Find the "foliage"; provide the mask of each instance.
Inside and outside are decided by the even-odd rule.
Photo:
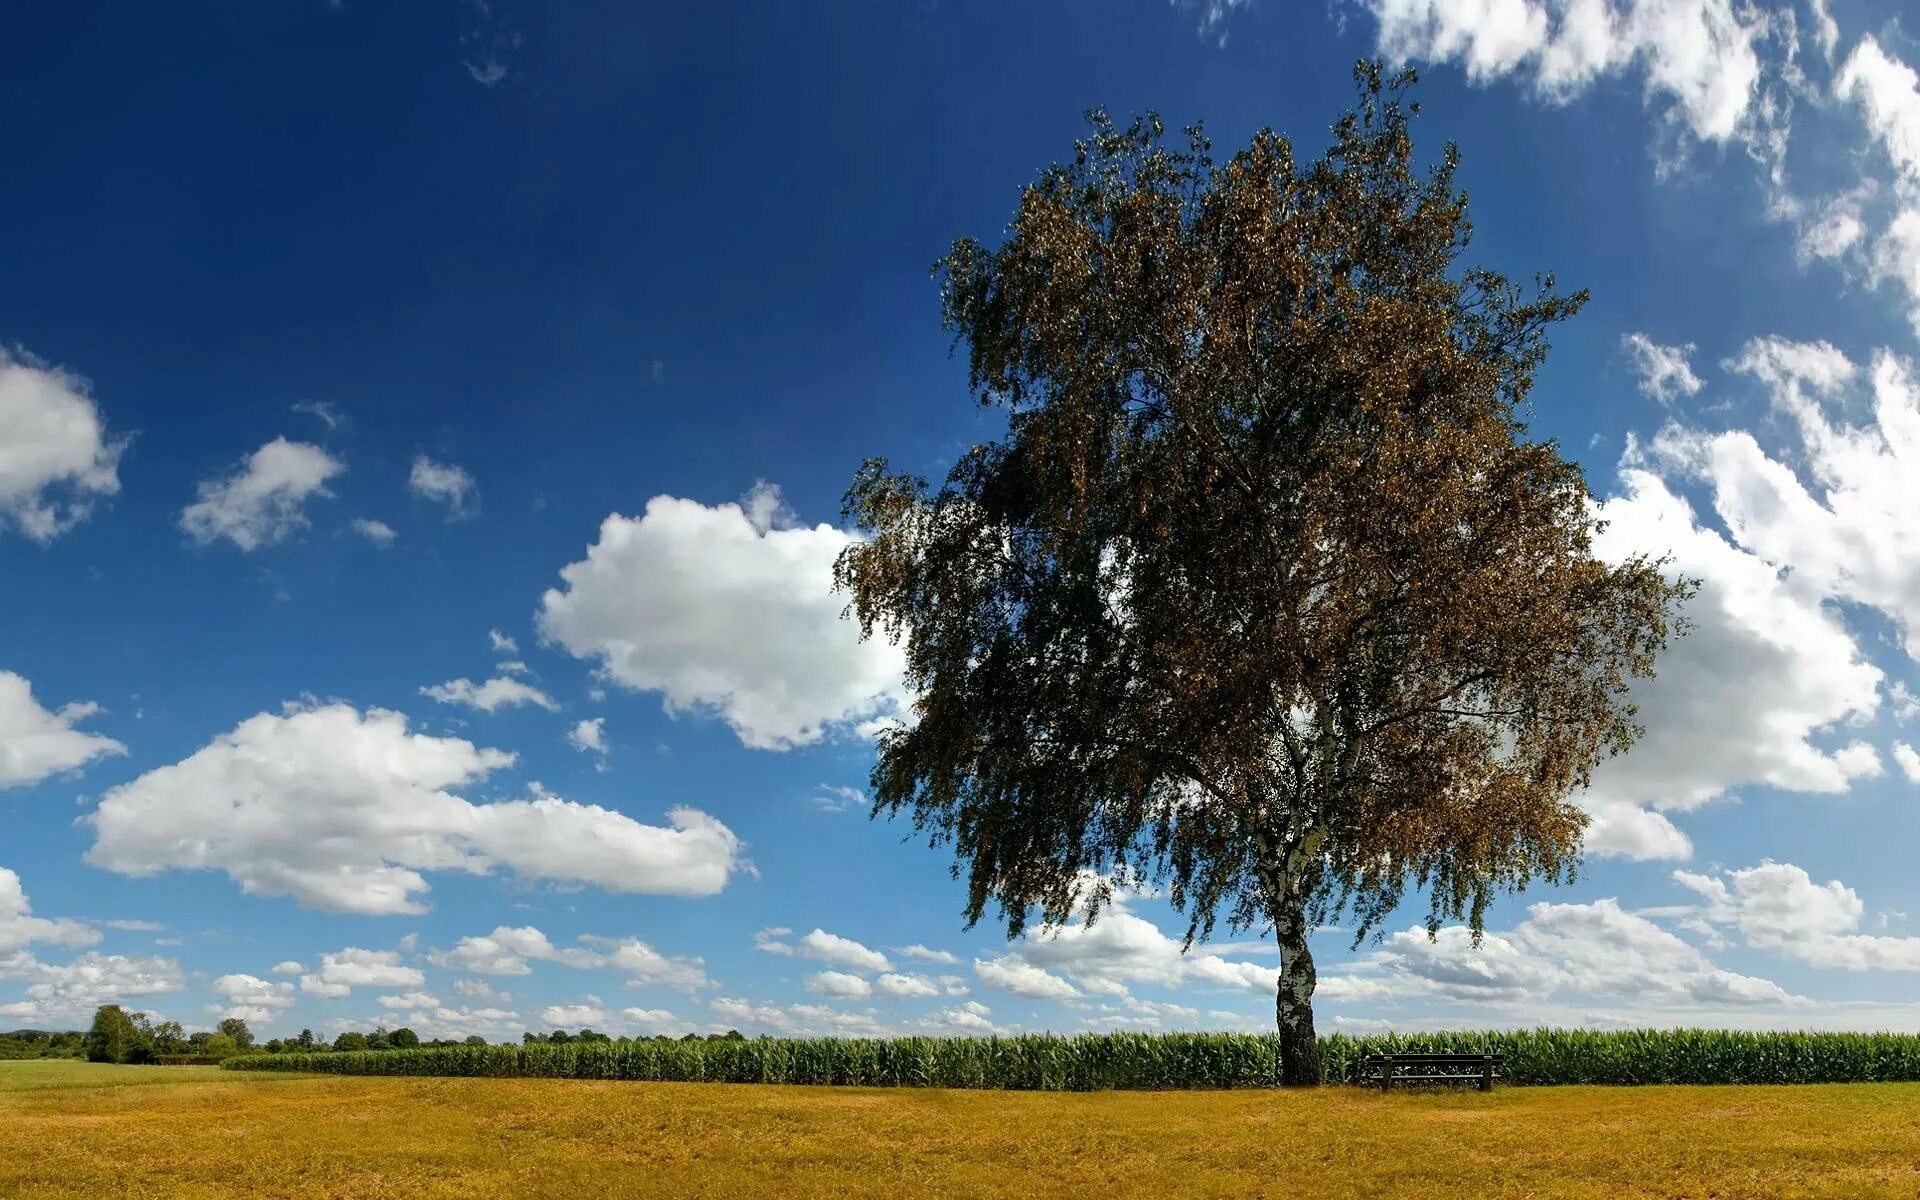
[[[721,1039],[435,1047],[408,1051],[266,1055],[230,1059],[228,1069],[281,1070],[359,1075],[423,1075],[580,1078],[828,1085],[1063,1090],[1242,1088],[1274,1085],[1276,1035],[1103,1033],[1064,1037],[1045,1035],[974,1039]],[[1795,1033],[1682,1030],[1601,1031],[1544,1029],[1531,1031],[1323,1037],[1319,1049],[1329,1081],[1368,1083],[1364,1060],[1371,1053],[1412,1051],[1503,1054],[1505,1082],[1518,1085],[1611,1084],[1763,1084],[1920,1081],[1920,1036],[1901,1034]]]
[[[189,1040],[189,1053],[196,1058],[209,1058],[219,1061],[244,1053],[243,1049],[232,1036],[222,1033],[199,1032],[193,1035]]]
[[[254,1036],[246,1021],[239,1018],[230,1017],[221,1020],[217,1027],[217,1033],[229,1039],[241,1051],[250,1050],[254,1045]]]
[[[961,456],[938,491],[873,459],[848,489],[845,514],[864,532],[835,568],[865,633],[904,639],[916,719],[884,734],[871,779],[876,813],[904,814],[957,857],[971,923],[995,905],[1009,933],[1100,911],[1115,875],[1163,882],[1196,936],[1272,923],[1282,952],[1277,1018],[1300,1083],[1313,1080],[1309,929],[1347,917],[1363,939],[1411,892],[1427,894],[1430,927],[1463,918],[1477,931],[1492,896],[1573,870],[1585,817],[1571,801],[1598,761],[1635,741],[1629,682],[1651,673],[1684,590],[1644,558],[1607,564],[1593,555],[1594,509],[1580,469],[1524,420],[1549,329],[1586,301],[1461,263],[1471,230],[1451,144],[1429,171],[1415,165],[1406,76],[1361,63],[1359,106],[1335,125],[1333,146],[1310,164],[1270,130],[1222,162],[1197,128],[1171,150],[1156,117],[1120,129],[1098,113],[1074,157],[1025,190],[1006,242],[996,250],[963,238],[938,265],[946,325],[966,347],[972,390],[1008,413],[1006,436]]]
[[[89,1061],[97,1063],[139,1063],[148,1061],[152,1054],[151,1042],[132,1016],[116,1003],[98,1007],[85,1040],[85,1053]]]
[[[231,1040],[203,1031],[188,1037],[179,1021],[154,1022],[146,1013],[124,1011],[119,1005],[100,1006],[83,1041],[85,1055],[92,1061],[135,1064],[179,1061],[184,1057],[196,1059],[235,1053],[238,1049]]]
[[[303,1028],[297,1036],[284,1039],[274,1038],[265,1043],[265,1050],[270,1053],[295,1052],[309,1052],[326,1047],[316,1039],[311,1029]]]
[[[177,1021],[166,1021],[150,1024],[145,1014],[133,1014],[136,1027],[143,1029],[151,1045],[151,1049],[156,1062],[162,1056],[175,1056],[188,1053],[191,1047],[191,1039],[187,1036],[181,1023]]]
[[[83,1057],[85,1052],[85,1034],[78,1031],[45,1031],[24,1029],[0,1033],[0,1060]]]

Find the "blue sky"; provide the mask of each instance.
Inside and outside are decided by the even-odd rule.
[[[0,264],[0,1027],[76,1025],[107,999],[200,1026],[237,1012],[268,1033],[406,1023],[429,1035],[582,1026],[633,1033],[736,1027],[750,1033],[1266,1026],[1274,958],[1256,931],[1180,956],[1181,919],[1149,894],[1087,926],[1017,942],[963,924],[944,856],[864,812],[870,725],[905,704],[892,650],[854,640],[826,586],[844,485],[870,454],[934,474],[1000,421],[970,402],[927,269],[955,236],[996,237],[1025,182],[1069,151],[1087,106],[1204,121],[1223,150],[1270,125],[1313,152],[1351,95],[1351,61],[1376,52],[1421,67],[1424,149],[1459,141],[1481,263],[1593,291],[1539,379],[1534,426],[1582,461],[1611,523],[1605,553],[1662,552],[1703,581],[1691,635],[1641,696],[1650,729],[1641,750],[1595,777],[1588,864],[1577,884],[1500,903],[1478,950],[1456,929],[1429,943],[1410,909],[1377,945],[1318,934],[1323,1028],[1626,1023],[1919,1028],[1920,892],[1910,869],[1920,771],[1911,622],[1920,603],[1920,380],[1912,365],[1920,303],[1920,47],[1890,4],[1689,0],[1423,0],[676,6],[295,2],[21,13],[1,91]]]

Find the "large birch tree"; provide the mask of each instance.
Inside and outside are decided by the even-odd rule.
[[[1478,930],[1491,897],[1576,868],[1584,819],[1575,801],[1599,759],[1626,750],[1639,732],[1626,689],[1653,668],[1686,590],[1653,561],[1596,559],[1594,505],[1579,468],[1526,425],[1548,329],[1585,303],[1542,276],[1530,288],[1462,262],[1471,231],[1452,144],[1425,170],[1413,156],[1411,78],[1359,64],[1359,99],[1319,159],[1299,164],[1287,139],[1268,131],[1222,162],[1197,128],[1172,148],[1153,117],[1119,128],[1098,114],[1072,158],[1025,189],[1006,240],[996,250],[962,239],[937,266],[946,323],[965,348],[977,399],[1008,413],[1005,437],[964,454],[938,489],[870,460],[849,489],[846,515],[865,533],[836,566],[865,634],[902,639],[917,703],[911,722],[882,735],[872,778],[876,814],[907,814],[934,843],[953,848],[972,923],[994,908],[1009,934],[1099,911],[1118,881],[1157,881],[1189,920],[1188,943],[1228,927],[1273,928],[1281,960],[1276,999],[1281,1083],[1319,1083],[1309,931],[1339,920],[1364,940],[1410,895],[1424,895],[1428,929],[1462,919]]]

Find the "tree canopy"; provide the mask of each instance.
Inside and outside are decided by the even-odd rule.
[[[133,1017],[117,1004],[107,1004],[97,1009],[84,1043],[86,1056],[91,1062],[120,1063],[145,1061],[147,1056],[140,1030]]]
[[[1575,869],[1584,819],[1574,800],[1598,761],[1637,737],[1628,684],[1652,672],[1686,589],[1646,558],[1607,563],[1593,554],[1594,505],[1578,466],[1527,430],[1528,400],[1552,327],[1585,303],[1543,275],[1530,288],[1461,261],[1471,233],[1452,144],[1424,171],[1413,156],[1411,77],[1360,64],[1358,106],[1335,125],[1330,149],[1306,165],[1270,130],[1222,162],[1197,127],[1174,149],[1153,116],[1120,128],[1098,113],[1072,158],[1024,190],[1006,241],[995,250],[963,238],[936,266],[946,324],[966,349],[971,389],[1007,414],[1006,436],[962,455],[939,488],[869,460],[848,491],[846,514],[866,535],[836,565],[864,633],[903,639],[915,719],[882,735],[872,778],[876,814],[904,814],[957,857],[971,923],[994,907],[1012,937],[1034,920],[1096,919],[1116,883],[1157,880],[1203,938],[1223,916],[1234,929],[1272,923],[1283,959],[1276,1002],[1285,1082],[1315,1082],[1308,930],[1343,916],[1363,939],[1413,891],[1426,893],[1428,928],[1461,918],[1478,930],[1491,897]]]

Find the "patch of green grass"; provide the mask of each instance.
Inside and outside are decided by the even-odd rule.
[[[218,1069],[209,1067],[187,1067],[169,1068],[88,1063],[81,1059],[33,1059],[0,1061],[0,1094],[38,1090],[156,1085],[176,1085],[191,1079],[219,1079]]]
[[[1516,1089],[1392,1095],[1341,1087],[1312,1091],[1026,1093],[518,1079],[330,1077],[32,1063],[0,1066],[0,1195],[10,1200],[105,1196],[230,1197],[819,1197],[824,1198],[1273,1196],[1296,1200],[1400,1196],[1565,1200],[1636,1197],[1913,1197],[1920,1193],[1920,1084]]]

